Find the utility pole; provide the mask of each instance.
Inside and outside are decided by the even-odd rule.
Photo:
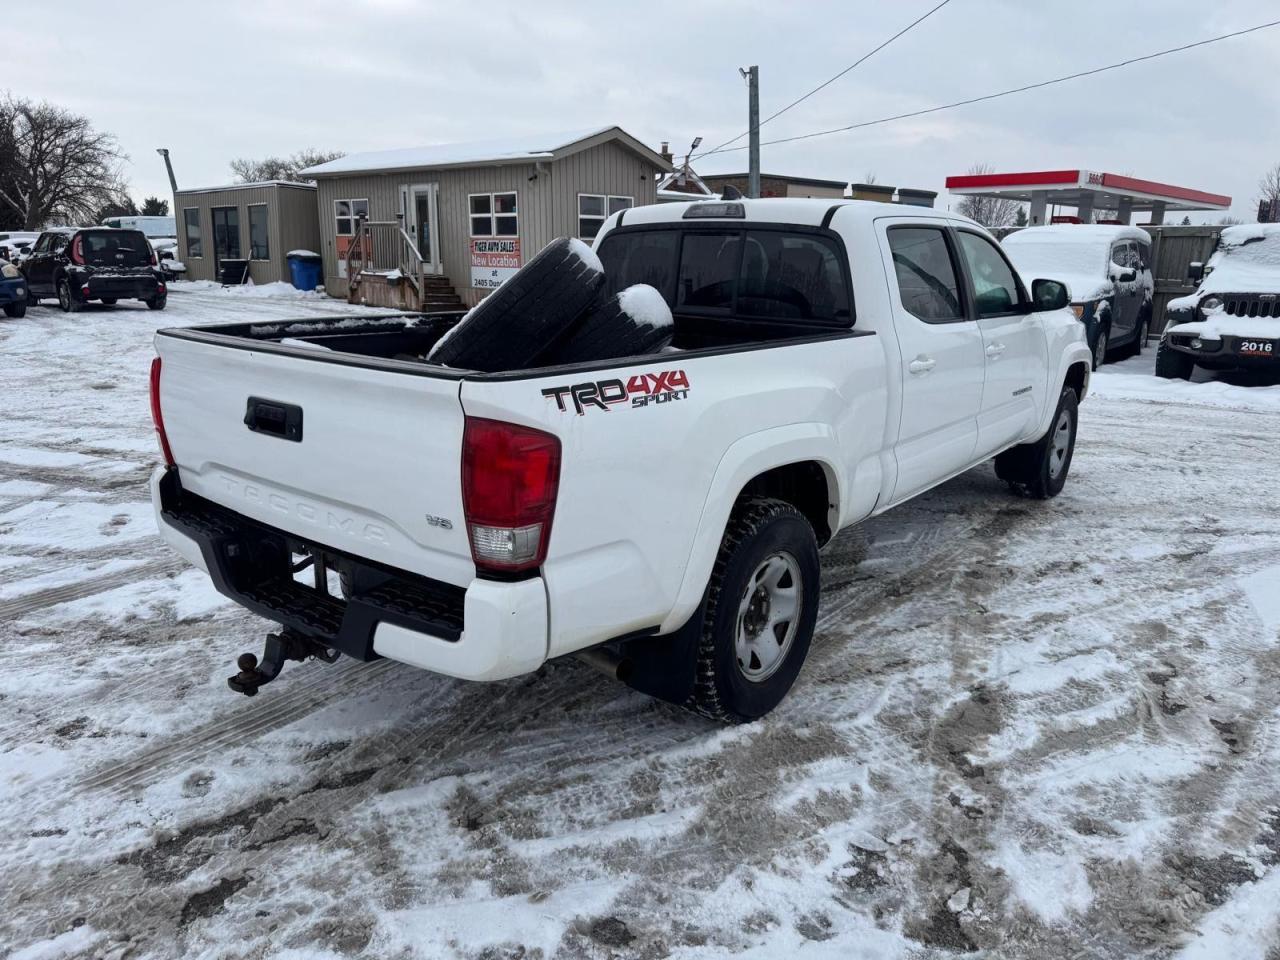
[[[157,148],[157,153],[163,157],[167,171],[172,190],[176,194],[178,191],[175,175],[170,160],[168,148]]]
[[[749,96],[749,149],[748,198],[759,198],[761,190],[760,179],[759,67],[755,65],[740,70],[740,74],[747,80]]]

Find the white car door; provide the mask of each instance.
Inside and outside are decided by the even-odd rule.
[[[982,336],[975,319],[969,314],[955,242],[945,223],[903,219],[878,220],[898,344],[902,390],[901,413],[895,452],[897,475],[892,501],[902,500],[971,464],[977,440],[977,420],[982,398],[984,361]]]
[[[985,373],[980,413],[977,422],[976,460],[990,456],[1015,443],[1032,439],[1045,403],[1045,392],[1048,376],[1048,351],[1044,328],[1011,264],[995,241],[975,231],[960,228],[956,233],[983,342]]]

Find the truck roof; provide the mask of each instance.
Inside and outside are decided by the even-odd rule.
[[[974,225],[972,221],[953,213],[933,208],[873,201],[800,198],[763,198],[728,201],[702,200],[685,203],[666,203],[626,209],[623,222],[626,226],[655,223],[681,222],[690,208],[709,204],[730,203],[742,206],[744,218],[724,218],[724,223],[747,222],[780,223],[821,226],[833,207],[845,208],[844,218],[852,216],[855,223],[864,223],[883,217],[913,217],[942,220]],[[693,222],[718,222],[718,217]]]

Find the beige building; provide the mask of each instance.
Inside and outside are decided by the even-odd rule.
[[[221,280],[219,267],[227,261],[248,261],[248,275],[255,284],[291,280],[286,255],[295,249],[319,252],[320,238],[316,202],[316,189],[313,185],[276,181],[177,191],[173,198],[179,245],[179,259],[187,266],[186,280]]]
[[[847,181],[838,181],[762,173],[760,177],[760,194],[762,198],[775,197],[841,199],[846,195]],[[748,173],[732,173],[728,174],[705,174],[700,178],[710,190],[717,194],[723,193],[727,186],[735,187],[743,196],[748,196]]]
[[[616,126],[590,131],[525,137],[507,141],[441,145],[349,155],[302,172],[316,182],[325,283],[330,295],[407,308],[447,307],[450,301],[473,304],[559,235],[591,240],[609,215],[626,208],[655,203],[656,174],[672,168],[659,154]]]

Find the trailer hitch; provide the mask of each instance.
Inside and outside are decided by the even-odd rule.
[[[240,673],[226,679],[230,690],[249,696],[255,696],[259,687],[274,680],[279,674],[285,662],[290,660],[301,662],[313,657],[327,663],[334,663],[341,653],[291,630],[285,629],[277,634],[268,634],[261,663],[251,651],[240,655],[236,662]]]

